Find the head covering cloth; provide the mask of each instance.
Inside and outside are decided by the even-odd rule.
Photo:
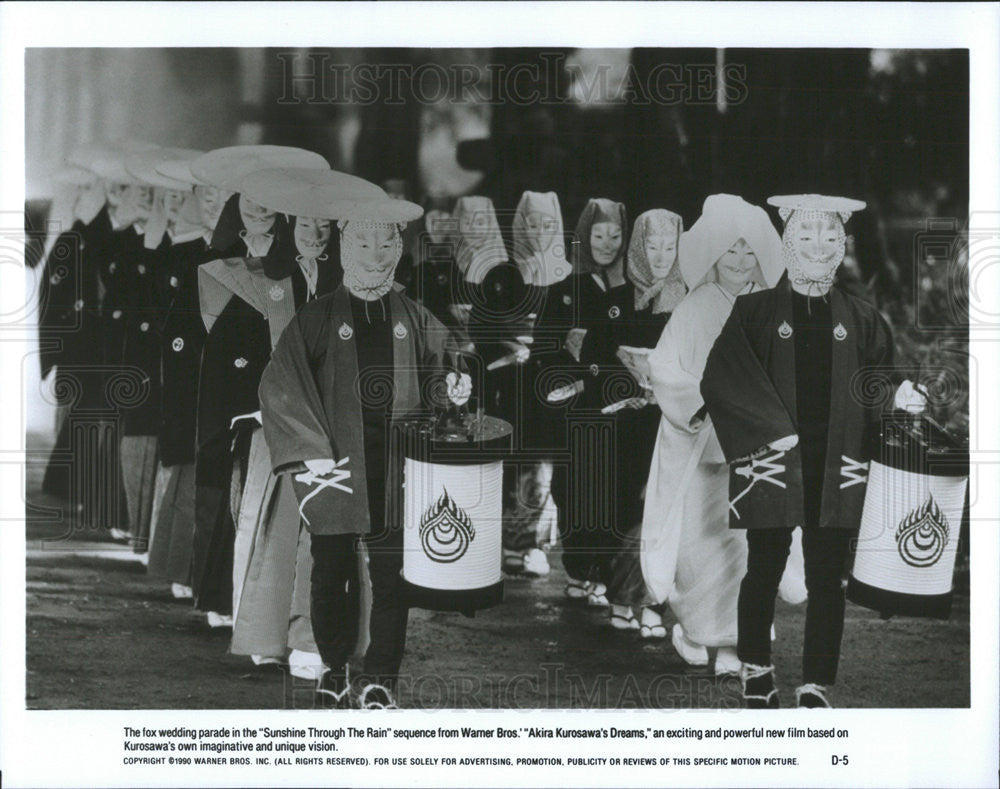
[[[703,282],[715,280],[715,264],[736,241],[742,238],[756,255],[758,264],[752,277],[761,287],[770,288],[776,285],[783,271],[781,247],[781,240],[764,210],[747,202],[738,196],[717,193],[706,198],[701,215],[690,229],[682,234],[679,247],[679,260],[681,273],[688,288],[692,290]]]
[[[679,250],[683,224],[682,218],[677,214],[664,209],[652,209],[639,215],[635,221],[628,249],[627,274],[635,289],[635,309],[640,310],[651,304],[652,313],[671,313],[688,292],[679,265],[679,252],[675,252],[675,258],[666,276],[658,277],[653,271],[646,254],[645,246],[647,238],[654,236],[673,236],[676,241],[675,250]]]
[[[544,287],[554,284],[564,279],[570,274],[571,267],[567,259],[560,205],[555,191],[543,193],[527,191],[522,194],[512,221],[513,245],[513,256],[526,284]],[[538,224],[550,224],[549,229],[533,230],[530,225],[532,219]]]
[[[624,204],[603,198],[591,198],[587,203],[580,215],[576,227],[576,236],[579,243],[579,254],[575,264],[575,273],[599,274],[603,269],[616,264],[623,259],[627,249],[626,238],[628,228],[626,210]],[[614,223],[620,225],[622,241],[620,248],[613,261],[607,266],[602,266],[594,260],[590,239],[593,226],[599,223]]]
[[[456,265],[463,274],[466,282],[474,284],[481,284],[486,274],[497,265],[507,262],[508,256],[504,245],[492,200],[483,196],[463,196],[457,201],[453,214],[456,224]],[[485,227],[479,228],[474,225],[475,220],[482,217],[486,219]]]

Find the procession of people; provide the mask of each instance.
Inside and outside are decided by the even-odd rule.
[[[56,449],[72,451],[70,467],[51,465],[43,489],[65,501],[71,516],[148,556],[148,572],[202,613],[211,628],[232,628],[230,652],[316,682],[316,703],[332,708],[394,708],[411,604],[402,583],[403,529],[398,506],[403,484],[390,433],[400,420],[443,407],[428,382],[473,365],[472,409],[510,423],[514,442],[503,462],[503,570],[545,576],[556,543],[567,577],[566,602],[606,612],[606,640],[626,631],[670,645],[686,663],[740,679],[747,707],[772,708],[781,703],[771,655],[776,598],[807,606],[802,669],[793,704],[826,708],[837,673],[851,549],[860,525],[868,463],[879,456],[880,410],[856,396],[859,375],[893,365],[893,331],[875,306],[837,286],[849,217],[866,206],[859,200],[813,194],[773,196],[764,208],[731,194],[706,194],[700,217],[689,227],[666,205],[629,218],[628,206],[608,195],[592,196],[578,218],[563,217],[557,193],[525,191],[517,205],[496,207],[487,195],[427,196],[421,204],[404,199],[405,190],[332,170],[320,153],[282,145],[238,145],[205,152],[120,140],[81,146],[53,173],[52,236],[46,246],[40,325],[43,376],[54,369],[60,405]],[[902,394],[884,408],[919,412],[923,395],[899,376]],[[306,501],[349,480],[348,496]],[[497,208],[509,210],[510,225],[500,226]]]

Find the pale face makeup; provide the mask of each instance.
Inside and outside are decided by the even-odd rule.
[[[742,238],[736,241],[719,259],[715,265],[719,284],[730,293],[734,295],[742,291],[750,280],[757,263],[756,255]]]
[[[653,235],[647,236],[644,243],[644,250],[651,272],[656,279],[663,279],[668,275],[677,258],[677,233],[660,233]]]
[[[602,267],[606,267],[614,263],[622,246],[623,236],[621,225],[615,222],[599,222],[592,225],[589,239],[592,258],[596,264]]]
[[[293,234],[296,248],[301,256],[308,259],[314,259],[324,254],[331,235],[331,221],[326,219],[316,219],[301,217],[296,217]]]
[[[251,234],[264,234],[270,232],[275,220],[276,213],[257,204],[241,194],[239,200],[239,211],[246,231]]]
[[[821,280],[828,276],[840,263],[840,232],[839,219],[831,215],[804,218],[795,222],[791,235],[791,245],[803,275],[810,279]]]
[[[361,268],[370,273],[388,272],[395,265],[398,240],[398,231],[395,227],[383,226],[366,226],[360,223],[348,223],[342,232],[344,241],[352,247],[354,252],[354,260]]]

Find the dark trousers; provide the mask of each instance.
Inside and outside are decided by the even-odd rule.
[[[803,662],[803,683],[833,684],[837,673],[845,613],[845,599],[841,576],[855,531],[836,528],[812,528],[803,530],[803,550],[808,597],[805,628]],[[771,665],[770,629],[773,622],[777,590],[784,570],[792,538],[792,530],[783,528],[766,528],[747,530],[748,554],[747,571],[741,584],[738,606],[738,655],[741,661],[759,665]]]
[[[608,585],[612,602],[625,604],[636,590],[642,598],[642,589],[635,589],[634,583],[623,586],[616,582],[613,565],[627,549],[629,538],[643,518],[642,490],[646,483],[660,417],[658,406],[639,410],[626,409],[613,418],[605,416],[569,426],[569,463],[554,466],[551,492],[559,511],[560,540],[563,547],[563,563],[568,575],[573,579],[598,581]]]
[[[360,541],[364,539],[368,549],[369,571],[372,587],[372,604],[370,622],[370,643],[364,659],[364,672],[368,680],[392,686],[395,682],[404,653],[408,612],[401,590],[403,557],[401,530],[393,530],[375,538],[361,538],[357,535],[312,535],[311,614],[314,637],[324,662],[334,673],[341,673],[354,649],[357,640],[360,612],[360,586],[358,554]]]

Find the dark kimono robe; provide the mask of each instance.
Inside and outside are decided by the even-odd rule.
[[[141,261],[149,257],[151,251],[144,248],[144,236],[131,225],[112,232],[107,250],[99,262],[100,278],[105,291],[101,306],[103,359],[111,382],[113,402],[120,416],[121,435],[127,434],[128,412],[148,405],[153,392],[152,383],[144,366],[126,368],[126,342],[132,332],[138,333],[141,320],[131,321],[133,309],[138,307],[141,290],[143,298],[147,295],[139,279],[139,266]],[[150,272],[149,280],[151,292],[152,276]]]
[[[634,347],[655,348],[672,313],[664,312],[652,312],[652,304],[647,304],[644,308],[635,310],[627,334],[627,344]]]
[[[248,418],[243,427],[233,425],[234,418],[247,417],[260,410],[258,392],[261,376],[270,358],[272,348],[307,293],[304,278],[297,270],[282,281],[265,277],[263,258],[231,258],[203,264],[198,270],[201,313],[207,333],[202,354],[198,393],[194,562],[193,577],[197,608],[228,614],[233,604],[233,548],[235,532],[234,513],[239,511],[256,420]],[[322,292],[336,272],[321,266],[317,290]]]
[[[611,582],[611,564],[629,530],[641,520],[640,494],[643,474],[630,473],[638,448],[630,447],[628,437],[634,435],[637,411],[630,409],[604,414],[603,407],[640,395],[638,384],[616,356],[619,345],[628,344],[630,327],[634,324],[634,290],[630,282],[605,290],[591,274],[583,272],[550,287],[536,334],[540,348],[555,342],[562,344],[570,328],[587,329],[578,362],[565,349],[538,353],[539,372],[534,389],[540,399],[557,386],[575,380],[583,383],[583,391],[563,404],[540,403],[537,407],[545,416],[545,434],[555,462],[552,492],[560,511],[560,525],[567,573],[575,579]],[[653,435],[649,439],[646,463],[652,452]]]
[[[124,334],[122,350],[122,362],[125,367],[141,373],[145,398],[124,410],[124,435],[129,436],[157,436],[160,429],[161,391],[161,348],[160,319],[161,293],[158,285],[171,243],[165,234],[163,240],[155,250],[142,246],[124,260],[128,288],[125,299]]]
[[[461,303],[461,295],[460,291],[464,278],[450,253],[451,244],[434,244],[427,242],[421,262],[409,268],[405,285],[406,295],[426,308],[443,324],[454,327],[455,320],[449,308],[454,303]]]
[[[108,506],[116,488],[105,479],[102,470],[114,466],[101,460],[111,410],[105,391],[105,372],[103,368],[99,262],[106,255],[112,239],[112,230],[107,210],[103,208],[88,225],[76,221],[71,229],[60,234],[45,260],[40,293],[39,341],[41,372],[43,379],[56,367],[55,392],[60,410],[56,440],[43,483],[43,491],[69,501],[82,514],[85,523],[107,522]],[[117,462],[117,450],[110,457]]]
[[[157,273],[157,286],[159,307],[158,330],[160,341],[162,395],[158,436],[159,461],[168,472],[150,549],[148,571],[150,575],[163,577],[170,581],[190,586],[195,513],[194,463],[196,452],[196,426],[199,368],[206,331],[199,310],[197,271],[200,265],[218,257],[201,236],[186,240],[173,240]]]
[[[371,528],[361,393],[368,386],[358,383],[358,363],[349,293],[342,285],[331,294],[308,303],[290,323],[278,343],[261,381],[260,394],[264,430],[275,473],[303,471],[305,459],[336,459],[342,485],[327,496],[324,517],[308,523],[311,534],[368,534]],[[431,378],[441,374],[450,333],[428,310],[393,288],[387,296],[393,330],[392,419],[402,421],[426,410]],[[389,478],[398,480],[398,471],[389,460]]]
[[[777,439],[799,434],[796,412],[796,367],[791,286],[786,277],[774,288],[739,297],[707,360],[700,388],[726,459],[730,466],[730,525],[734,528],[791,528],[805,525],[805,496],[821,493],[818,526],[856,529],[859,525],[865,494],[868,464],[877,445],[881,407],[891,402],[892,390],[886,386],[893,357],[891,330],[873,306],[834,287],[829,294],[833,328],[831,389],[824,479],[821,492],[803,490],[802,446],[779,452],[766,446]]]
[[[462,282],[459,289],[467,303],[471,304],[468,331],[469,337],[474,346],[484,378],[482,388],[473,387],[477,394],[481,393],[481,404],[485,412],[508,421],[514,428],[519,445],[525,410],[533,405],[523,396],[531,391],[524,373],[531,365],[511,363],[489,370],[489,365],[510,355],[513,351],[508,343],[521,343],[519,338],[532,337],[534,329],[531,314],[540,312],[541,290],[524,283],[522,274],[515,264],[505,262],[496,265],[487,272],[479,284]]]
[[[195,605],[200,610],[231,613],[233,598],[233,547],[235,532],[233,513],[238,507],[241,492],[238,482],[245,476],[246,468],[235,468],[237,484],[234,489],[234,461],[240,461],[239,453],[234,455],[232,419],[259,411],[257,392],[261,375],[269,359],[271,347],[269,326],[262,307],[267,294],[260,296],[253,287],[247,287],[241,268],[251,269],[263,280],[262,261],[258,259],[229,258],[202,265],[198,273],[201,307],[206,333],[202,355],[198,390],[195,522],[192,584],[195,595]]]
[[[202,237],[169,246],[158,276],[160,309],[158,331],[160,337],[162,400],[159,428],[159,448],[161,464],[168,467],[194,462],[199,369],[206,330],[200,313],[198,291],[198,267],[218,257],[218,253],[211,249]]]

